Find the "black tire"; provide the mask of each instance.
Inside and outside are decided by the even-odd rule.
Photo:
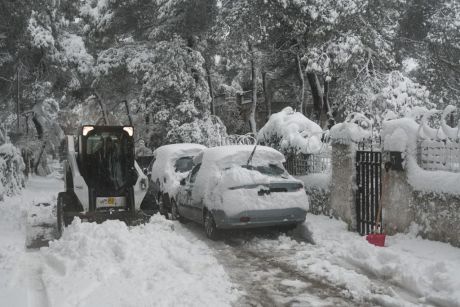
[[[60,238],[62,235],[66,226],[65,224],[64,213],[64,203],[65,193],[60,193],[58,194],[57,203],[56,213],[57,219],[57,238]]]
[[[168,209],[166,208],[164,198],[165,200],[164,194],[161,194],[161,192],[158,196],[157,201],[159,209],[160,214],[164,216],[168,219],[170,219],[170,217],[168,215]]]
[[[218,239],[219,239],[219,231],[216,226],[214,218],[211,212],[210,211],[206,211],[204,218],[204,225],[206,236],[210,239],[214,241]]]
[[[158,206],[156,198],[151,193],[147,192],[144,198],[141,203],[140,208],[144,213],[148,215],[152,215],[158,212]]]
[[[65,191],[68,193],[72,193],[74,192],[73,179],[70,167],[67,167],[67,163],[65,163],[65,165],[67,168],[65,172]]]
[[[63,221],[63,225],[66,227],[71,224],[74,218],[73,216],[66,216],[65,212],[81,212],[83,209],[81,205],[79,203],[78,199],[74,193],[64,192],[62,192],[58,194],[57,209],[61,215],[62,221]],[[59,214],[58,217],[59,219]]]

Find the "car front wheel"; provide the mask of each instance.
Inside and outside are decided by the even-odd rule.
[[[216,227],[216,226],[212,213],[209,211],[207,211],[205,215],[204,224],[204,226],[206,234],[207,237],[212,240],[217,240],[218,238],[218,230]]]

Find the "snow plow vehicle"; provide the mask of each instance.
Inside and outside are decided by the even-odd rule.
[[[70,224],[75,216],[87,221],[101,222],[110,219],[118,219],[130,223],[134,223],[140,219],[140,208],[148,187],[148,180],[135,160],[134,149],[133,126],[83,126],[78,137],[72,135],[66,136],[66,147],[67,155],[64,164],[64,171],[65,191],[58,194],[56,216],[57,214],[57,227],[58,237],[62,232],[64,227]]]

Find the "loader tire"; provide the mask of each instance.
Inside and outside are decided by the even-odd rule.
[[[59,239],[62,235],[66,226],[64,220],[64,209],[63,211],[64,203],[64,197],[65,193],[60,193],[58,194],[57,203],[56,213],[57,219],[57,238]]]
[[[66,216],[65,212],[77,212],[82,211],[78,203],[78,199],[76,197],[74,193],[64,192],[58,193],[57,208],[57,217],[59,222],[61,222],[64,227],[66,227],[71,224],[73,220],[73,216]],[[58,222],[58,230],[59,230],[60,225]]]

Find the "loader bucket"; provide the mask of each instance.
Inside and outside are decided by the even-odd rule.
[[[48,246],[48,242],[58,238],[58,233],[57,229],[55,204],[53,205],[49,203],[38,203],[31,207],[27,215],[26,230],[26,243],[25,241],[26,248],[30,249],[39,248],[44,246]]]

